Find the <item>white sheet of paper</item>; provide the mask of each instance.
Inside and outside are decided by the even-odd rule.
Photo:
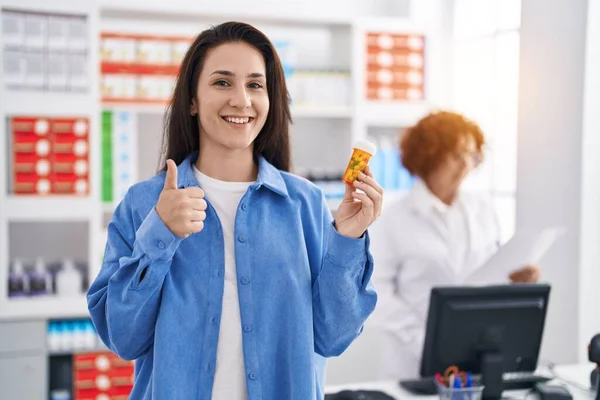
[[[539,231],[528,231],[518,232],[489,259],[486,263],[471,274],[466,280],[467,283],[481,284],[495,284],[508,283],[509,279],[509,274],[526,265],[539,265],[540,261],[556,240],[566,232],[566,229],[562,227],[545,228]]]

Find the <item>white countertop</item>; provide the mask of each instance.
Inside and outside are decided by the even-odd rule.
[[[556,378],[548,384],[567,386],[574,400],[590,400],[594,399],[594,393],[589,390],[584,390],[584,388],[589,388],[589,378],[591,370],[594,368],[594,364],[588,363],[583,364],[567,365],[556,366],[554,370]],[[366,382],[343,385],[334,385],[326,387],[325,394],[331,394],[346,390],[373,390],[380,391],[396,399],[409,399],[430,400],[437,399],[439,396],[428,396],[414,395],[400,387],[397,382],[385,381],[377,382]],[[504,394],[508,397],[524,398],[526,391],[512,391]],[[545,375],[550,374],[549,368],[540,368],[539,372]]]

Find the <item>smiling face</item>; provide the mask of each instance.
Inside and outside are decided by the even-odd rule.
[[[200,74],[195,98],[192,102],[191,109],[192,115],[199,114],[200,136],[200,145],[205,151],[227,152],[252,151],[254,141],[264,126],[269,109],[269,98],[267,90],[265,62],[260,52],[253,47],[243,42],[233,42],[220,45],[208,51]]]

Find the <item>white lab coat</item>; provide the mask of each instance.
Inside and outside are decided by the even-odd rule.
[[[371,327],[380,330],[384,342],[379,375],[381,379],[414,379],[419,377],[421,355],[424,339],[430,292],[433,287],[465,284],[465,278],[483,264],[499,248],[499,227],[492,202],[481,195],[461,193],[458,198],[464,211],[467,232],[463,235],[467,241],[462,266],[452,265],[448,255],[452,240],[444,223],[434,212],[432,205],[433,195],[420,180],[408,194],[385,205],[382,215],[370,230],[372,252],[374,259],[373,281],[378,295],[378,303],[371,322]]]

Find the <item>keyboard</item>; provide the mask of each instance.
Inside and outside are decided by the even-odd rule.
[[[518,373],[516,374],[508,374],[503,378],[504,390],[526,390],[533,389],[535,385],[549,381],[551,378],[543,376],[531,374]],[[437,395],[437,389],[434,378],[423,378],[416,380],[407,380],[399,382],[400,386],[411,393],[417,395]],[[472,379],[475,385],[479,382],[477,378]]]

